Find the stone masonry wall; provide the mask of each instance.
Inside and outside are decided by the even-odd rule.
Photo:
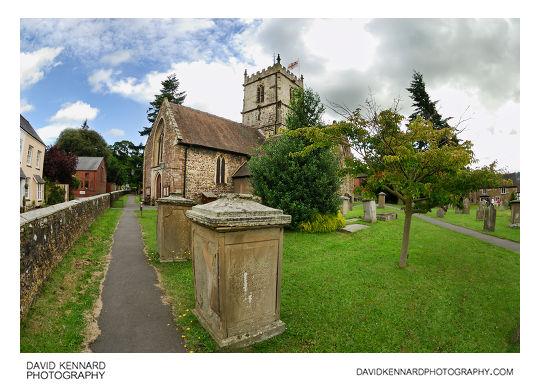
[[[28,311],[35,297],[52,270],[69,250],[73,244],[92,223],[98,217],[110,206],[112,201],[116,199],[126,192],[118,191],[86,198],[82,198],[21,214],[20,219],[20,319],[24,317]]]
[[[218,151],[204,148],[190,147],[188,151],[186,186],[186,198],[196,201],[201,201],[201,192],[212,192],[218,195],[221,193],[232,193],[234,188],[233,183],[232,176],[243,163],[247,161],[247,156]],[[225,158],[225,178],[226,184],[222,185],[215,184],[216,178],[217,157],[221,155]]]

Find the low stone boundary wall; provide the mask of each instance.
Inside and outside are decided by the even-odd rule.
[[[125,193],[123,190],[91,197],[78,199],[31,211],[20,215],[20,319],[24,317],[38,292],[52,270],[74,243],[91,224],[98,217],[111,206],[111,203]]]

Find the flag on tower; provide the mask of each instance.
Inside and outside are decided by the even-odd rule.
[[[298,65],[298,60],[290,64],[289,65],[287,68],[288,70],[292,70],[294,67]]]

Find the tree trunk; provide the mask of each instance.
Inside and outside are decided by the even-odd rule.
[[[408,255],[408,249],[411,223],[412,219],[412,202],[408,199],[405,203],[405,221],[403,234],[401,254],[400,256],[399,267],[402,268],[406,267],[406,263]]]

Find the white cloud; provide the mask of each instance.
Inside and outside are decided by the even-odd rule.
[[[56,112],[49,120],[53,124],[39,128],[36,130],[39,135],[44,141],[46,143],[52,143],[64,129],[71,128],[80,127],[83,121],[86,120],[90,121],[96,118],[99,111],[97,108],[91,106],[87,103],[80,101],[72,103],[67,103],[63,104],[61,109]]]
[[[186,91],[185,105],[239,122],[241,117],[243,94],[243,71],[249,65],[239,62],[233,58],[227,63],[221,63],[217,62],[209,63],[202,61],[188,63],[184,62],[174,64],[165,72],[151,72],[139,80],[133,77],[119,78],[114,79],[112,71],[100,70],[92,75],[89,80],[94,89],[98,89],[108,93],[115,93],[142,103],[147,103],[153,100],[155,95],[159,93],[162,81],[170,74],[176,73],[180,83],[179,91]]]
[[[30,104],[29,105],[25,99],[21,99],[20,102],[20,112],[21,114],[25,112],[34,110],[34,106]]]
[[[88,79],[89,82],[92,87],[92,92],[97,92],[102,91],[104,86],[110,86],[112,82],[111,77],[113,73],[113,69],[100,69],[93,72]]]
[[[124,130],[118,129],[112,129],[104,133],[107,135],[116,136],[124,136],[125,134]]]
[[[52,48],[50,47],[45,47],[33,52],[20,52],[20,80],[21,88],[26,88],[38,82],[44,77],[44,73],[57,65],[61,64],[61,62],[55,62],[55,59],[63,49],[63,47]]]
[[[56,124],[54,125],[50,125],[42,127],[36,130],[38,134],[43,141],[48,144],[52,143],[59,135],[63,130],[71,126],[67,125],[61,124]]]
[[[132,53],[128,50],[120,50],[107,55],[106,55],[101,58],[101,62],[105,64],[107,64],[111,66],[117,66],[128,61],[132,58]]]
[[[74,103],[66,103],[62,105],[62,109],[58,110],[54,116],[50,118],[50,121],[63,122],[81,122],[86,119],[91,120],[95,119],[99,111],[97,108],[92,107],[88,104],[82,101],[78,101]]]

